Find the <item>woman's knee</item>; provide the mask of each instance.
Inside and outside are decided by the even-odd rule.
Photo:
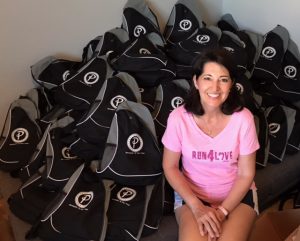
[[[200,241],[204,240],[207,241],[207,236],[201,236],[199,230],[198,224],[191,211],[186,205],[183,205],[175,210],[175,214],[176,218],[179,228],[179,241]]]
[[[247,240],[252,228],[257,215],[255,210],[251,207],[250,206],[243,203],[241,203],[232,211],[224,223],[223,222],[221,236],[218,241],[226,241],[230,240],[241,241]]]

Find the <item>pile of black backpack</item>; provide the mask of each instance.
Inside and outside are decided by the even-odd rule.
[[[290,38],[286,29],[279,25],[263,36],[250,31],[240,30],[230,14],[224,15],[216,26],[207,26],[202,19],[197,1],[179,0],[174,5],[162,35],[155,15],[144,1],[129,0],[124,7],[121,27],[116,27],[93,39],[84,47],[81,62],[47,56],[31,66],[32,77],[38,86],[11,103],[1,135],[0,146],[0,169],[22,180],[23,184],[9,199],[9,207],[15,215],[33,225],[25,238],[30,239],[37,237],[47,240],[77,241],[93,240],[137,240],[158,230],[161,217],[173,212],[173,191],[165,180],[162,170],[162,145],[160,141],[165,129],[169,113],[175,108],[183,104],[190,85],[192,64],[196,56],[204,50],[222,47],[231,53],[238,69],[236,87],[244,97],[246,106],[254,114],[261,147],[257,154],[257,167],[265,167],[268,162],[281,162],[286,153],[292,154],[298,151],[300,146],[299,123],[300,84],[299,80],[300,58],[298,48]]]

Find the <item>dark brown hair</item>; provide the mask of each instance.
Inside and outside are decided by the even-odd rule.
[[[233,60],[227,50],[223,49],[216,49],[212,50],[206,51],[197,56],[195,60],[193,65],[192,76],[198,78],[203,72],[204,65],[209,62],[214,62],[223,66],[228,70],[231,79],[232,79],[233,83],[228,96],[224,103],[221,105],[221,110],[224,114],[229,115],[235,112],[239,111],[243,109],[243,101],[242,97],[239,93],[237,87],[236,89],[235,81],[237,70],[237,68]],[[199,92],[194,85],[192,81],[190,91],[185,100],[185,108],[187,111],[197,115],[204,115],[204,110],[200,100]]]

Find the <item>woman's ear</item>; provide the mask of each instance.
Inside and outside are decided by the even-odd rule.
[[[193,79],[193,83],[196,89],[198,89],[197,82],[197,78],[195,74],[192,79]]]

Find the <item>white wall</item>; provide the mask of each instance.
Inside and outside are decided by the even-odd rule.
[[[283,1],[277,0],[238,0],[240,1],[232,0],[223,0],[223,13],[231,13],[233,17],[237,23],[240,29],[246,29],[262,34],[264,34],[271,30],[278,24],[284,26],[289,32],[291,39],[295,41],[300,48],[300,32],[298,27],[300,20],[300,2],[297,0],[287,0]]]
[[[121,25],[122,9],[127,0],[53,0],[49,1],[33,0],[19,1],[1,0],[0,17],[0,117],[0,131],[1,131],[9,104],[20,95],[23,94],[34,86],[30,71],[30,66],[39,60],[49,55],[53,55],[64,58],[80,59],[83,47],[93,38],[104,33],[105,31]],[[176,1],[177,0],[148,0],[147,2],[150,7],[155,13],[159,20],[162,30]],[[200,5],[203,10],[203,19],[208,23],[215,23],[221,14],[222,0],[199,0]]]
[[[30,66],[42,58],[51,55],[69,58],[80,59],[83,48],[87,42],[96,36],[102,34],[106,31],[121,24],[122,9],[127,0],[53,0],[49,1],[31,0],[22,1],[0,0],[1,5],[0,12],[0,124],[1,130],[9,104],[21,94],[34,86],[30,72]],[[300,31],[296,28],[300,20],[300,2],[296,0],[281,1],[277,0],[254,0],[250,1],[242,0],[199,0],[203,19],[207,24],[213,24],[217,22],[222,14],[231,13],[241,29],[249,29],[263,34],[280,24],[289,30],[291,38],[300,46]],[[146,0],[159,19],[162,30],[176,0]]]

